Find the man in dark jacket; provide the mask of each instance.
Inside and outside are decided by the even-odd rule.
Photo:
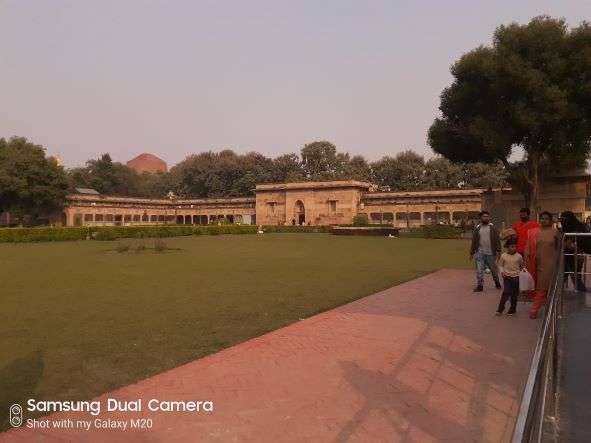
[[[482,211],[480,214],[480,224],[474,229],[472,239],[470,251],[470,260],[475,259],[477,284],[473,292],[483,292],[484,273],[486,266],[490,269],[497,289],[501,289],[496,262],[501,252],[501,246],[499,233],[490,221],[490,215],[488,211]]]

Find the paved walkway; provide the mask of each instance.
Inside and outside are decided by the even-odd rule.
[[[153,429],[120,431],[92,429],[88,431],[19,429],[0,435],[0,441],[192,441],[320,442],[371,441],[400,441],[501,442],[510,438],[538,327],[537,321],[529,320],[521,303],[515,318],[493,316],[498,299],[498,291],[489,289],[482,295],[472,295],[473,272],[458,270],[442,270],[313,317],[103,396],[123,400],[144,399],[144,410],[149,399],[172,400],[213,400],[213,413],[101,413],[100,419],[126,420],[138,417],[153,418]],[[68,414],[53,414],[50,419],[69,418],[96,419],[88,414]]]

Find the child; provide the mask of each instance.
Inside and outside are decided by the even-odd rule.
[[[502,315],[505,308],[506,303],[509,298],[510,302],[510,308],[506,315],[514,315],[516,311],[517,299],[519,292],[519,273],[524,266],[523,257],[517,251],[517,239],[510,237],[505,244],[507,251],[502,254],[499,261],[499,265],[504,284],[503,285],[504,289],[500,300],[496,315]]]

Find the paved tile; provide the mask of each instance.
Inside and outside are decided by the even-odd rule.
[[[538,321],[530,321],[521,302],[515,318],[493,316],[500,292],[490,289],[479,295],[472,294],[473,272],[461,270],[442,270],[310,318],[100,397],[104,407],[107,398],[126,400],[143,399],[144,412],[101,413],[99,419],[126,420],[141,417],[154,420],[150,430],[49,430],[15,429],[0,436],[0,441],[117,441],[292,442],[399,441],[502,442],[510,438],[539,325]],[[161,400],[210,400],[214,402],[214,412],[163,413],[147,411],[147,401],[154,398]],[[95,420],[87,413],[60,413],[49,416],[50,421],[65,418]]]

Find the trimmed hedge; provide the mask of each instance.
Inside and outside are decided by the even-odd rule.
[[[91,234],[90,227],[65,227],[61,228],[47,227],[36,227],[32,228],[0,228],[0,242],[31,242],[54,241],[82,240],[87,238]]]
[[[310,226],[288,225],[269,225],[267,226],[263,226],[263,231],[266,233],[326,233],[330,232],[330,226]]]
[[[456,239],[460,237],[463,232],[461,228],[449,225],[425,225],[420,227],[407,230],[401,232],[401,236],[409,238],[418,238],[441,239]]]
[[[253,225],[238,225],[224,224],[222,225],[173,225],[137,226],[66,227],[15,228],[0,228],[0,242],[30,242],[53,241],[82,240],[89,238],[96,240],[111,241],[120,238],[158,238],[197,235],[244,234],[256,234],[259,226]],[[324,233],[329,232],[329,226],[263,226],[264,233]]]

